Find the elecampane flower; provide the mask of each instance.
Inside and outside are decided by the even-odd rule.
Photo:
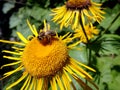
[[[52,14],[50,14],[54,17],[52,19],[53,21],[58,23],[59,25],[60,23],[60,29],[64,28],[63,27],[63,26],[68,27],[70,24],[72,27],[72,29],[76,29],[74,28],[79,27],[80,23],[80,18],[83,23],[84,23],[88,22],[86,23],[91,23],[93,21],[97,21],[99,24],[100,22],[104,17],[101,15],[105,13],[101,10],[101,7],[100,9],[101,4],[96,3],[91,0],[67,0],[69,1],[65,2],[65,5],[56,8],[51,10],[52,12]]]
[[[49,86],[51,86],[51,90],[71,90],[75,89],[75,86],[72,80],[72,78],[83,88],[87,90],[91,90],[91,87],[90,87],[80,79],[82,78],[80,77],[84,78],[90,82],[95,86],[95,85],[91,80],[93,79],[89,73],[88,73],[83,69],[81,68],[83,67],[90,70],[95,72],[95,70],[77,61],[69,56],[68,51],[68,50],[72,48],[79,43],[81,43],[79,41],[73,44],[68,45],[66,45],[74,39],[72,38],[70,32],[63,36],[58,36],[57,33],[52,32],[54,31],[50,31],[50,25],[45,23],[44,27],[38,34],[34,25],[32,25],[27,21],[28,24],[33,34],[32,39],[27,39],[19,32],[17,32],[18,37],[20,38],[22,42],[10,41],[4,40],[0,40],[0,42],[11,44],[13,44],[17,45],[12,47],[16,50],[15,51],[3,50],[3,52],[11,54],[13,54],[13,56],[4,56],[4,58],[15,61],[11,63],[3,65],[1,68],[5,67],[12,66],[16,65],[17,67],[15,69],[4,74],[4,76],[2,79],[7,77],[11,75],[20,71],[24,72],[23,73],[19,79],[6,88],[6,90],[8,90],[20,83],[22,81],[24,82],[20,90],[48,90]]]
[[[86,37],[87,35],[88,40],[92,39],[93,37],[94,39],[94,36],[99,34],[99,30],[94,27],[95,26],[89,25],[84,25],[85,33],[83,31],[81,27],[77,28],[75,31],[74,37],[76,37],[80,39],[81,41],[82,42],[87,43],[87,41]],[[86,32],[86,36],[85,35]]]

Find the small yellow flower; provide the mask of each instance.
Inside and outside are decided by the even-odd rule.
[[[87,43],[86,35],[87,36],[88,40],[90,40],[90,39],[94,38],[94,36],[99,34],[99,30],[94,27],[91,25],[92,26],[86,25],[85,24],[84,29],[85,29],[86,37],[85,35],[81,27],[77,28],[75,31],[75,32],[74,36],[81,39],[79,40],[82,41],[82,42]]]
[[[68,27],[70,24],[72,27],[72,29],[74,29],[78,27],[79,27],[80,23],[80,19],[81,19],[83,23],[91,23],[93,21],[97,21],[99,24],[100,22],[104,17],[101,15],[105,13],[101,10],[100,6],[102,5],[94,2],[91,1],[93,0],[67,0],[69,1],[65,2],[65,5],[56,8],[51,10],[52,12],[52,14],[50,14],[54,17],[52,19],[53,21],[58,23],[59,25],[60,23],[60,29],[64,28],[63,27],[63,26]]]
[[[92,83],[92,79],[93,79],[89,73],[88,73],[83,69],[81,68],[83,67],[92,71],[95,72],[95,70],[77,61],[69,56],[68,51],[69,50],[81,42],[77,42],[73,44],[67,45],[70,42],[75,38],[71,38],[71,34],[69,33],[68,33],[63,36],[58,36],[57,33],[50,32],[50,25],[49,25],[44,22],[44,29],[38,33],[34,25],[32,25],[27,21],[31,31],[32,31],[33,35],[32,39],[27,39],[19,32],[17,32],[18,37],[20,38],[22,42],[10,41],[4,40],[0,40],[0,42],[11,44],[15,44],[16,45],[11,48],[15,49],[15,51],[3,50],[3,52],[11,54],[13,54],[13,56],[4,56],[4,58],[15,61],[11,63],[3,65],[1,68],[9,66],[15,66],[13,65],[19,66],[13,70],[6,73],[5,73],[3,78],[2,79],[7,77],[11,75],[20,71],[24,72],[23,73],[19,79],[6,88],[6,90],[8,90],[20,83],[21,81],[25,81],[24,82],[20,90],[48,90],[49,87],[47,86],[51,86],[51,90],[75,90],[75,86],[72,80],[74,79],[80,86],[86,90],[91,90],[91,87],[90,87],[84,82],[80,79],[80,77],[84,78],[94,85],[97,88],[93,82]]]

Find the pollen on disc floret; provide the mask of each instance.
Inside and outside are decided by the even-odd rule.
[[[67,47],[65,43],[57,39],[53,39],[51,44],[45,45],[44,46],[41,42],[40,44],[40,41],[35,37],[30,41],[29,42],[25,48],[23,52],[22,59],[22,61],[26,71],[28,72],[33,76],[39,77],[48,76],[54,75],[58,71],[66,64],[68,56],[68,52]]]

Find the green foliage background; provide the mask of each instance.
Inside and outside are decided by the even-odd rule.
[[[80,51],[76,50],[70,50],[70,56],[75,58],[75,59],[92,67],[95,69],[96,69],[96,73],[94,73],[90,72],[93,77],[94,77],[94,81],[98,86],[100,90],[120,90],[120,44],[120,2],[116,0],[93,0],[93,1],[101,3],[103,3],[102,8],[103,6],[105,13],[106,11],[105,18],[105,19],[99,24],[95,22],[94,24],[100,31],[100,35],[91,41],[87,48],[84,44],[77,45],[79,46],[76,47],[81,47],[81,49]],[[64,34],[69,31],[70,32],[72,33],[73,31],[69,28],[63,28],[63,30],[61,32],[59,29],[59,25],[56,24],[51,21],[51,15],[50,17],[51,10],[50,12],[51,9],[64,4],[65,0],[26,0],[26,2],[22,2],[22,0],[18,2],[14,0],[9,0],[5,2],[2,9],[4,13],[8,13],[11,9],[15,8],[16,3],[22,5],[17,11],[13,12],[9,19],[9,28],[12,30],[11,37],[17,37],[16,32],[17,31],[21,32],[26,38],[31,33],[28,26],[27,27],[26,21],[27,19],[36,26],[38,30],[43,27],[43,20],[45,19],[50,23],[52,31],[53,30],[57,30],[57,31],[60,35]],[[19,74],[15,74],[6,80],[4,84],[2,89],[4,90],[6,86],[7,86],[16,80],[17,80]],[[19,90],[18,88],[22,85],[18,85],[18,86],[13,88],[12,90]],[[77,90],[81,90],[79,86]]]

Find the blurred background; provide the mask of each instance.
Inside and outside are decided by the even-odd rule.
[[[99,24],[95,22],[94,25],[102,32],[106,31],[105,32],[94,44],[94,46],[90,45],[88,46],[93,50],[92,57],[92,65],[89,65],[97,70],[96,74],[92,74],[95,79],[94,81],[98,86],[101,90],[120,90],[120,41],[120,0],[91,0],[97,2],[104,4],[102,6],[102,7],[106,13],[105,15],[105,19]],[[72,30],[70,29],[63,28],[63,31],[59,31],[59,25],[56,24],[51,21],[50,10],[53,8],[63,5],[66,0],[0,0],[0,39],[10,40],[13,41],[17,41],[18,39],[16,33],[16,31],[22,32],[22,34],[26,37],[31,33],[26,23],[26,20],[29,19],[31,23],[35,24],[38,30],[42,27],[43,27],[43,20],[46,19],[50,24],[52,29],[57,30],[59,34],[63,34],[67,32],[68,31],[72,32]],[[0,66],[5,65],[3,64],[9,63],[9,60],[3,58],[3,54],[5,55],[6,54],[1,51],[5,49],[10,50],[11,50],[11,46],[6,44],[0,43]],[[75,58],[81,60],[81,62],[88,64],[88,62],[86,59],[85,52],[80,52],[76,51],[72,50],[74,51],[70,51],[70,55]],[[10,83],[15,81],[17,78],[17,74],[0,81],[0,90],[5,90],[5,87],[9,85]],[[6,67],[2,69],[0,69],[0,78],[6,72],[11,70],[15,67]],[[19,90],[19,84],[18,87],[15,87],[11,90]]]

